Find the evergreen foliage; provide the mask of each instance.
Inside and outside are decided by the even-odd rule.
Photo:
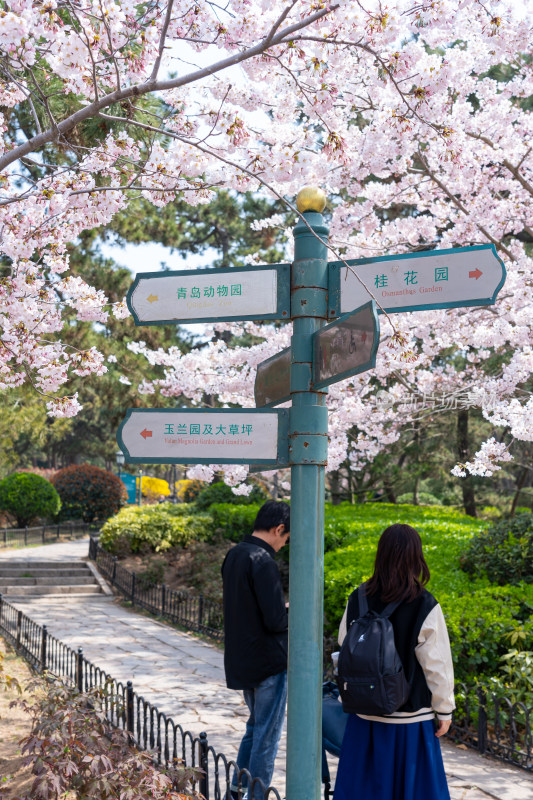
[[[461,514],[453,509],[437,506],[421,506],[368,503],[356,507],[345,504],[336,507],[326,506],[325,607],[327,632],[335,637],[350,591],[372,574],[378,539],[385,528],[392,523],[407,523],[416,528],[421,535],[425,556],[432,575],[428,587],[441,604],[448,625],[457,681],[470,682],[474,679],[496,675],[502,668],[501,658],[518,642],[524,651],[533,649],[533,584],[493,586],[485,576],[471,578],[461,568],[462,554],[474,536],[481,535],[488,523]],[[328,536],[333,547],[328,548]]]
[[[261,503],[267,500],[268,498],[265,492],[259,485],[255,484],[249,496],[235,495],[230,486],[222,482],[217,482],[208,486],[200,492],[195,501],[196,508],[200,510],[205,510],[214,504],[225,503],[223,504],[245,505]]]
[[[260,507],[260,504],[238,505],[231,503],[214,503],[209,508],[209,512],[213,519],[213,524],[216,534],[235,542],[241,541],[243,537],[252,533],[254,522]]]
[[[61,507],[61,502],[59,494],[51,483],[43,477],[29,473],[14,473],[0,481],[0,509],[6,511],[14,516],[18,527],[24,527],[37,518],[50,518],[57,515]]]
[[[52,481],[60,496],[62,504],[61,519],[82,519],[87,522],[107,519],[118,511],[127,497],[126,490],[121,480],[112,473],[90,464],[86,464],[78,466],[70,466],[58,471],[54,476]]]
[[[153,551],[162,552],[174,546],[186,547],[193,540],[208,541],[213,535],[213,520],[210,515],[195,513],[193,508],[187,504],[178,504],[164,503],[158,505],[141,507],[133,506],[124,508],[114,517],[104,524],[99,541],[103,548],[117,556]]]
[[[493,525],[486,531],[480,533],[473,538],[461,559],[461,567],[472,576],[486,575],[491,582],[501,585],[508,584],[517,584],[523,581],[533,584],[533,513],[523,513],[512,519],[503,520]]]

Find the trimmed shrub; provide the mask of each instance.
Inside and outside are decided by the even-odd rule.
[[[127,492],[124,485],[120,479],[112,473],[92,465],[86,464],[78,466],[71,466],[58,471],[51,480],[62,500],[61,519],[82,519],[87,522],[92,522],[98,520],[105,520],[117,513],[127,498]]]
[[[418,493],[419,505],[440,505],[441,501],[434,495],[428,492],[422,491]],[[408,504],[413,502],[413,496],[412,492],[409,492],[398,496],[397,501],[400,504]]]
[[[522,587],[508,586],[502,587],[488,586],[473,581],[469,592],[459,595],[448,594],[434,590],[442,606],[446,618],[454,661],[456,680],[471,684],[473,681],[503,673],[504,665],[502,659],[510,649],[513,639],[517,633],[522,633],[525,646],[533,647],[533,592],[525,593]]]
[[[61,507],[61,502],[59,494],[51,483],[43,477],[29,473],[21,472],[12,474],[0,481],[0,508],[16,517],[16,524],[20,527],[24,527],[36,518],[41,517],[49,518],[57,515]]]
[[[448,624],[457,680],[464,681],[502,674],[502,658],[520,637],[520,646],[526,650],[533,650],[533,585],[524,583],[517,586],[495,586],[490,584],[486,576],[472,578],[461,569],[461,555],[472,539],[483,531],[487,523],[442,506],[414,506],[379,503],[353,506],[345,504],[334,507],[326,504],[326,537],[337,538],[338,542],[325,556],[325,592],[324,603],[328,633],[335,635],[348,597],[353,588],[372,574],[378,539],[384,529],[394,522],[407,523],[416,528],[421,535],[425,556],[431,572],[431,579],[428,588],[440,602]]]
[[[177,506],[165,503],[157,506],[124,508],[115,516],[104,524],[99,541],[103,548],[117,556],[133,553],[153,551],[162,552],[174,546],[186,547],[191,541],[207,541],[213,536],[213,519],[210,515],[192,514],[185,505]]]
[[[236,505],[229,503],[217,503],[210,506],[209,512],[213,520],[213,528],[216,534],[235,542],[241,541],[245,535],[251,534],[253,530],[253,524],[260,507],[258,504],[252,505]]]
[[[162,497],[168,497],[171,493],[168,481],[150,476],[145,476],[143,475],[141,479],[141,488],[142,496],[146,497],[149,502],[157,502]]]
[[[199,494],[206,486],[205,482],[194,479],[182,479],[184,480],[177,481],[175,485],[177,497],[180,502],[187,503],[194,502]]]
[[[491,582],[501,585],[508,584],[516,584],[522,581],[533,584],[533,513],[521,513],[517,517],[495,523],[486,531],[475,536],[461,557],[461,567],[472,576],[486,575]]]
[[[235,495],[230,486],[222,482],[216,482],[203,489],[195,500],[196,507],[200,510],[204,510],[208,508],[213,504],[229,504],[240,505],[261,504],[269,498],[264,491],[258,484],[254,484],[252,491],[248,496]]]

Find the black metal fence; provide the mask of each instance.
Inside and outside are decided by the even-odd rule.
[[[104,689],[104,705],[108,718],[113,725],[128,731],[139,748],[152,752],[156,763],[167,766],[179,761],[186,767],[199,767],[203,772],[201,779],[193,786],[208,800],[232,800],[230,788],[234,770],[238,768],[235,762],[210,746],[205,731],[197,736],[188,731],[143,697],[135,692],[131,681],[124,683],[116,680],[103,670],[86,659],[81,648],[76,651],[48,633],[46,626],[40,626],[3,598],[0,593],[0,634],[38,671],[47,670],[83,692],[95,688]],[[280,795],[274,787],[265,788],[259,779],[253,779],[245,769],[239,772],[239,800],[244,797],[243,778],[254,790],[256,785],[260,786],[264,800],[280,800]]]
[[[533,731],[532,727],[533,707],[486,690],[482,687],[471,688],[461,684],[456,687],[457,707],[448,737],[480,752],[521,767],[529,771],[533,770]],[[138,584],[135,574],[118,565],[116,558],[101,548],[97,541],[92,538],[89,549],[89,555],[96,563],[99,569],[121,593],[136,605],[196,631],[203,632],[222,641],[223,635],[223,621],[221,604],[198,595],[171,590],[161,584],[144,589]]]
[[[68,522],[42,525],[37,527],[28,527],[16,529],[10,528],[6,528],[0,529],[0,549],[7,548],[23,547],[31,545],[47,544],[67,539],[73,539],[87,535],[91,529],[91,524],[81,521],[70,521]]]
[[[221,603],[198,594],[173,590],[163,584],[144,587],[137,577],[135,572],[130,572],[119,564],[116,557],[111,555],[102,548],[95,539],[91,538],[89,545],[89,558],[94,560],[99,570],[122,595],[136,605],[171,621],[219,640],[223,639],[223,615]]]
[[[520,701],[514,701],[508,697],[489,691],[481,685],[475,688],[459,684],[456,688],[456,701],[457,705],[449,735],[455,742],[459,742],[484,754],[515,765],[529,771],[533,771],[533,696],[529,706]]]

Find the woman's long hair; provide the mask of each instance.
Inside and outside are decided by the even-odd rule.
[[[384,531],[379,539],[373,575],[366,584],[366,595],[378,595],[384,602],[411,601],[421,594],[430,577],[430,572],[423,555],[421,539],[417,531],[409,525],[403,524],[393,524]]]

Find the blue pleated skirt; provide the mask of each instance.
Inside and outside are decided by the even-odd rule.
[[[350,713],[341,749],[333,800],[450,800],[444,769],[439,741],[435,736],[435,726],[432,720],[406,724],[392,724],[365,720]]]

